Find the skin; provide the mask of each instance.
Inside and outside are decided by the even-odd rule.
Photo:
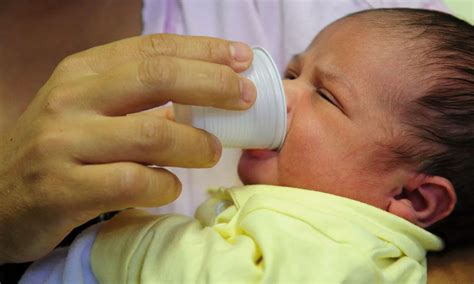
[[[455,193],[451,183],[443,177],[430,177],[416,171],[415,167],[403,164],[387,168],[385,157],[391,157],[390,149],[381,145],[395,145],[402,129],[397,110],[421,93],[416,81],[412,79],[416,70],[407,64],[409,56],[401,45],[385,38],[381,32],[362,19],[354,17],[336,22],[319,34],[305,52],[296,56],[288,66],[284,83],[287,101],[288,129],[284,145],[279,152],[250,150],[243,153],[238,168],[241,179],[247,184],[273,184],[321,191],[361,201],[392,213],[423,227],[428,226],[448,215],[452,210],[456,201]]]
[[[67,56],[89,48],[140,34],[141,30],[141,21],[140,12],[142,4],[140,0],[121,1],[120,5],[112,5],[110,0],[83,1],[79,0],[63,0],[59,1],[43,0],[3,0],[0,9],[0,33],[2,40],[0,47],[0,81],[0,137],[12,129],[17,128],[17,121],[37,94],[40,87],[44,85],[60,61]],[[54,215],[56,219],[81,205],[82,199],[72,204],[70,208],[63,208],[61,213],[54,207],[58,204],[62,204],[65,196],[49,199],[52,208],[37,208],[27,213],[16,210],[23,207],[22,203],[6,197],[4,191],[12,191],[7,187],[0,187],[0,208],[9,203],[9,228],[4,230],[5,224],[0,225],[3,238],[0,242],[0,263],[33,260],[48,252],[58,241],[58,232],[64,234],[73,226],[78,225],[83,221],[77,220],[69,224],[55,225],[49,229],[51,218],[38,219],[35,214]],[[430,262],[429,283],[441,278],[454,280],[452,271],[446,271],[446,265],[455,263],[456,275],[462,278],[462,272],[470,271],[471,261],[455,252],[436,257],[436,262]],[[101,185],[104,181],[97,179],[91,182],[95,188]],[[23,177],[14,176],[19,180],[9,179],[20,184],[24,183]],[[24,246],[34,242],[43,242],[41,246]],[[467,255],[474,255],[473,248],[465,251]],[[23,119],[23,124],[27,125],[34,122]],[[49,188],[58,188],[62,184],[59,182]],[[21,250],[14,251],[11,247],[20,247]],[[25,172],[29,169],[30,163],[26,163]],[[4,157],[4,152],[0,152],[0,159]],[[28,226],[34,226],[32,230],[27,231]],[[44,240],[51,239],[55,236],[45,245]],[[24,232],[18,236],[14,232]],[[456,281],[446,281],[446,283],[456,283]],[[17,84],[20,77],[22,84]],[[20,143],[17,148],[24,147]],[[121,194],[114,193],[113,197]],[[7,213],[1,211],[2,216]],[[8,236],[5,232],[10,232]]]
[[[387,168],[379,158],[390,154],[387,149],[379,146],[397,142],[393,134],[401,130],[397,125],[396,106],[388,105],[394,94],[412,94],[419,90],[417,82],[402,58],[407,57],[402,47],[388,40],[365,23],[354,19],[346,19],[331,25],[318,35],[307,50],[292,60],[286,69],[284,84],[287,102],[288,126],[286,141],[280,151],[245,150],[238,165],[239,174],[244,184],[270,184],[296,187],[326,192],[358,200],[388,211],[423,227],[427,226],[449,214],[456,199],[451,183],[442,177],[429,177],[417,172],[414,167],[406,166]],[[440,254],[428,254],[428,283],[466,283],[474,280],[472,269],[474,247],[470,246],[447,251]],[[340,82],[322,74],[321,69],[336,72],[345,79]],[[385,90],[396,90],[392,94]]]
[[[435,254],[429,258],[428,281],[429,284],[465,283],[472,283],[474,280],[474,272],[472,268],[474,261],[474,246],[470,245],[471,246],[456,249],[447,253]]]
[[[201,130],[178,124],[159,112],[142,112],[171,101],[186,104],[204,105],[243,111],[253,104],[256,94],[254,84],[237,74],[247,69],[252,60],[252,51],[246,44],[204,37],[187,37],[172,35],[153,35],[130,38],[86,50],[67,57],[59,63],[48,80],[39,90],[12,126],[0,135],[0,156],[2,160],[0,167],[0,232],[9,232],[0,234],[0,262],[22,262],[37,259],[50,251],[75,227],[104,212],[133,207],[153,207],[172,202],[180,193],[181,185],[177,177],[165,169],[146,167],[150,165],[203,168],[212,166],[220,159],[221,145],[215,137]]]

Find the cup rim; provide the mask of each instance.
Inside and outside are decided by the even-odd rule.
[[[276,64],[268,51],[264,48],[260,46],[255,46],[251,49],[253,49],[254,53],[261,53],[265,59],[270,65],[269,71],[271,71],[272,81],[278,83],[276,84],[282,109],[281,112],[284,115],[280,115],[279,118],[278,124],[284,126],[277,128],[279,132],[275,134],[274,140],[271,145],[280,150],[284,143],[286,135],[287,128],[286,99],[282,81],[279,71]],[[275,143],[279,143],[278,145],[274,145]]]

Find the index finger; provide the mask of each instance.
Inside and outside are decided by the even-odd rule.
[[[199,36],[184,36],[172,34],[155,34],[151,35],[141,36],[124,39],[104,45],[92,48],[68,57],[58,66],[59,72],[65,76],[72,76],[77,77],[78,73],[84,75],[96,74],[105,72],[117,66],[133,60],[141,60],[159,56],[166,56],[205,61],[230,66],[235,72],[241,72],[247,69],[250,65],[253,58],[253,54],[251,48],[246,44],[239,42],[234,42],[216,38]],[[62,70],[66,71],[70,68],[74,68],[74,74],[69,74],[72,72],[60,72]]]

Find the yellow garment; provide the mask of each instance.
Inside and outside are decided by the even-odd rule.
[[[218,191],[196,211],[196,219],[175,215],[153,216],[141,210],[131,210],[123,212],[102,226],[92,249],[91,262],[94,273],[101,283],[323,283],[426,283],[426,250],[438,250],[442,248],[441,240],[423,229],[380,209],[352,200],[324,193],[292,188],[258,185]]]

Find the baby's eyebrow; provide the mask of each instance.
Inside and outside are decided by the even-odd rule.
[[[339,100],[339,98],[344,101],[348,100],[350,96],[351,98],[357,98],[357,93],[355,88],[351,81],[342,73],[344,72],[339,71],[336,66],[331,65],[323,66],[315,64],[312,71],[313,76],[318,75],[316,76],[326,81],[331,81],[343,86],[347,91],[347,95],[340,95],[335,99]],[[289,64],[301,64],[305,57],[304,54],[299,53],[292,56]],[[347,102],[341,103],[342,106],[347,105]]]
[[[326,66],[329,68],[322,68],[324,67],[317,65],[319,64],[315,64],[313,72],[324,78],[326,80],[332,81],[343,84],[349,91],[353,92],[355,91],[354,87],[350,81],[345,77],[343,73],[339,71],[333,66]],[[289,64],[292,63],[300,64],[304,59],[304,55],[300,53],[296,54],[294,54],[291,58]]]
[[[300,63],[302,56],[301,54],[294,54],[291,58],[288,64],[295,63]]]
[[[329,81],[333,81],[340,84],[344,85],[344,86],[350,93],[354,93],[355,89],[353,85],[342,72],[340,72],[333,66],[326,68],[316,65],[315,66],[313,70],[314,74],[317,74],[324,79]]]
[[[322,79],[323,82],[327,81],[336,83],[337,85],[342,87],[346,91],[337,92],[333,94],[335,98],[343,108],[343,109],[347,109],[347,106],[351,104],[354,100],[358,98],[356,90],[351,82],[342,72],[338,71],[335,66],[325,66],[326,68],[321,66],[315,65],[312,71],[314,75]]]

